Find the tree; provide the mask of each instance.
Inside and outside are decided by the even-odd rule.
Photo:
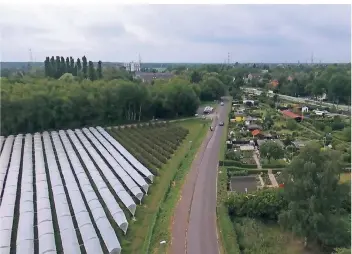
[[[76,62],[77,75],[79,75],[81,73],[82,69],[81,61],[79,57]]]
[[[210,76],[211,77],[207,77],[201,84],[201,100],[207,101],[212,100],[218,99],[225,94],[226,87],[218,78]]]
[[[297,235],[305,238],[305,246],[310,242],[317,242],[328,246],[339,247],[349,243],[350,238],[346,228],[345,221],[341,219],[341,198],[343,189],[339,184],[339,173],[342,168],[339,159],[340,157],[336,151],[321,151],[319,145],[315,144],[310,144],[301,150],[299,155],[293,159],[291,163],[285,171],[284,179],[285,183],[284,193],[285,199],[289,202],[287,211],[283,211],[279,217],[279,223],[285,228],[290,230]]]
[[[89,78],[92,82],[93,81],[97,79],[97,75],[95,70],[94,65],[92,61],[89,61],[89,68],[88,66]]]
[[[66,72],[68,73],[72,73],[70,66],[72,65],[70,65],[70,61],[69,57],[66,57]]]
[[[51,67],[50,77],[55,77],[57,70],[56,62],[54,57],[53,55],[50,59],[50,69]]]
[[[59,78],[62,74],[62,71],[60,57],[58,56],[56,56],[55,64],[56,66],[55,78]]]
[[[193,71],[191,75],[191,83],[198,83],[202,81],[202,77],[200,73],[197,71]]]
[[[62,55],[60,59],[60,63],[61,71],[60,73],[61,73],[60,77],[65,73],[67,72],[66,64],[65,59]]]
[[[74,76],[78,75],[73,73],[75,73],[75,63],[73,57],[70,57],[70,74],[71,72]]]
[[[277,143],[274,141],[266,141],[268,142],[264,142],[260,147],[260,156],[263,157],[267,158],[270,163],[271,158],[275,159],[276,160],[281,158],[284,156],[284,152],[282,147]]]
[[[46,77],[50,77],[51,75],[50,61],[49,57],[46,57],[45,61],[44,62],[45,75]]]
[[[98,64],[97,71],[97,75],[98,79],[102,79],[103,78],[102,69],[102,61],[99,61]]]

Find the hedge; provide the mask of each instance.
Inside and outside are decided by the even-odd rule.
[[[228,175],[231,176],[246,176],[248,175],[248,171],[247,169],[243,169],[245,170],[233,171],[228,172]]]
[[[285,165],[282,165],[276,164],[277,165],[273,164],[275,165],[266,164],[262,164],[262,168],[268,169],[273,168],[285,168]]]
[[[257,168],[257,165],[255,164],[242,164],[241,162],[232,160],[225,160],[223,161],[219,161],[219,166],[228,166],[232,167],[230,166],[245,168]]]
[[[258,174],[262,172],[263,173],[268,173],[268,170],[266,169],[248,169],[247,172],[248,170],[248,174]],[[286,169],[282,168],[280,169],[273,169],[272,172],[274,174],[278,172],[280,172]]]

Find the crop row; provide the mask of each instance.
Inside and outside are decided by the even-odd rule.
[[[158,171],[154,168],[160,169],[162,165],[162,163],[134,142],[132,141],[120,132],[112,130],[110,133],[128,150],[133,154],[137,153],[139,156],[143,158],[142,162],[141,163],[148,168],[152,167],[155,175]]]
[[[151,146],[146,143],[144,138],[139,138],[134,135],[130,132],[119,132],[124,138],[128,139],[132,142],[139,146],[141,148],[142,148],[163,164],[164,164],[167,162],[167,158],[165,157],[159,152]]]
[[[151,170],[151,171],[155,176],[157,173],[157,168],[152,164],[141,154],[140,154],[138,150],[136,150],[134,146],[129,142],[127,142],[119,136],[114,132],[112,130],[108,130],[108,133],[113,137],[119,142],[120,142],[123,147],[129,152],[141,163],[147,168]]]
[[[134,130],[127,132],[128,134],[133,136],[144,141],[144,143],[152,148],[158,152],[165,158],[168,160],[169,159],[170,159],[174,151],[171,149],[167,150],[168,146],[164,145],[164,146],[160,143],[155,142],[150,135],[144,135],[142,134],[144,133],[137,129],[134,129]]]
[[[178,134],[171,131],[167,129],[162,128],[158,128],[156,132],[156,130],[143,130],[143,134],[144,132],[145,136],[149,136],[152,142],[156,141],[165,149],[169,149],[169,151],[173,153],[177,148],[179,144],[179,143],[173,136]],[[178,137],[181,138],[182,140],[182,137]],[[141,131],[142,133],[142,130],[140,130]]]

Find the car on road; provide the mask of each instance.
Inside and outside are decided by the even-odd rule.
[[[219,122],[219,126],[224,126],[224,122],[220,121],[222,122]]]
[[[219,105],[224,106],[224,102],[220,102],[222,103]]]

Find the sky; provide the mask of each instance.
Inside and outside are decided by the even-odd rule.
[[[0,27],[1,39],[0,43],[1,61],[30,61],[29,49],[31,49],[33,57],[36,61],[44,61],[46,56],[72,56],[76,58],[85,55],[88,60],[117,62],[138,61],[139,53],[143,62],[173,62],[218,63],[226,61],[230,52],[230,62],[283,63],[310,62],[312,54],[315,62],[351,62],[351,5],[141,5],[75,4],[47,5],[41,4],[21,5],[1,3],[0,8]]]

